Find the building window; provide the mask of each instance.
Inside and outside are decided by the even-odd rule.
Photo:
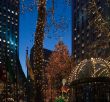
[[[84,47],[84,43],[83,42],[82,47]]]
[[[14,11],[11,12],[14,14]]]
[[[79,33],[78,35],[78,39],[80,37]]]
[[[10,16],[7,17],[10,18]]]
[[[10,22],[10,20],[7,21]]]
[[[10,12],[10,9],[8,9],[8,12]]]
[[[19,24],[15,23],[16,26]]]
[[[14,22],[11,23],[14,24]]]
[[[17,11],[15,14],[16,15],[18,15]]]
[[[84,54],[84,50],[82,50],[82,54]]]
[[[76,37],[73,39],[76,40]]]
[[[4,16],[6,16],[5,13]]]
[[[17,31],[14,32],[17,34]]]
[[[88,38],[89,34],[88,32],[87,36]]]
[[[3,42],[6,42],[6,40],[3,40]]]
[[[74,56],[76,59],[76,54]]]
[[[7,41],[8,44],[11,42]]]

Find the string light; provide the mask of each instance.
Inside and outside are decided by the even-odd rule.
[[[101,13],[101,7],[102,6],[98,7],[96,2],[98,1],[94,0],[91,0],[89,3],[87,10],[87,14],[90,16],[90,19],[88,19],[88,23],[90,23],[88,25],[89,29],[93,29],[94,30],[94,34],[96,34],[96,37],[97,39],[91,43],[88,47],[89,55],[94,55],[96,57],[104,57],[103,54],[105,52],[102,52],[104,48],[105,49],[109,48],[110,30],[109,28],[110,28],[109,22],[106,21],[108,20],[105,20]],[[100,52],[101,50],[101,54],[99,56],[97,52]],[[94,17],[91,18],[91,16],[92,16]],[[108,2],[108,0],[105,1]]]
[[[55,100],[56,95],[59,95],[59,91],[61,91],[60,83],[61,84],[62,84],[61,80],[65,77],[67,77],[70,71],[70,67],[71,69],[69,61],[70,59],[69,54],[67,48],[63,43],[62,41],[59,41],[57,45],[56,44],[55,48],[50,57],[50,59],[46,68],[47,85],[47,89],[45,94],[46,96],[46,102],[49,102],[50,99],[52,102]]]
[[[110,77],[110,62],[107,61],[103,59],[99,58],[92,58],[88,60],[86,59],[80,62],[72,71],[68,79],[69,79],[68,83],[70,83],[75,80],[78,80],[80,77],[81,72],[83,72],[86,76],[86,72],[85,69],[88,70],[90,70],[92,72],[88,74],[90,75],[85,77],[100,77],[104,75],[106,77]],[[90,66],[92,65],[91,69],[88,69],[89,67]]]

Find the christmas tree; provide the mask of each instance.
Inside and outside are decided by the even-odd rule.
[[[48,82],[46,93],[46,102],[52,101],[53,102],[55,101],[55,97],[60,95],[61,93],[62,79],[67,77],[69,75],[71,67],[69,66],[71,66],[70,62],[70,58],[67,47],[66,47],[62,41],[59,41],[57,45],[56,45],[54,50],[51,56],[50,55],[50,59],[46,69],[47,74],[46,72],[46,74]]]

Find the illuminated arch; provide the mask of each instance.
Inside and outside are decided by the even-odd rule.
[[[71,71],[68,81],[68,83],[70,83],[75,80],[87,78],[92,77],[109,77],[110,79],[110,62],[107,61],[103,59],[99,58],[93,58],[89,59],[86,59],[82,61]]]

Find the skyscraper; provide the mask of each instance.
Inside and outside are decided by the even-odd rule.
[[[84,59],[94,57],[100,57],[105,59],[109,57],[110,47],[110,11],[110,2],[107,0],[73,0],[72,13],[73,20],[73,24],[72,28],[73,30],[72,45],[73,51],[72,51],[74,59],[75,59],[76,63],[77,63]]]
[[[2,102],[12,100],[17,101],[17,90],[13,90],[14,88],[17,89],[17,74],[18,62],[17,60],[19,55],[18,54],[19,38],[19,7],[19,0],[0,0],[0,72],[3,74],[0,74],[0,84],[3,83],[5,84],[3,88],[4,88],[3,94],[3,98],[1,97],[2,92],[0,92],[0,97]]]
[[[6,59],[10,60],[10,61],[12,68],[15,68],[16,68],[17,64],[17,60],[16,62],[18,52],[19,40],[19,12],[18,14],[19,8],[19,0],[0,0],[0,68],[6,68]],[[13,69],[15,70],[17,69]]]

